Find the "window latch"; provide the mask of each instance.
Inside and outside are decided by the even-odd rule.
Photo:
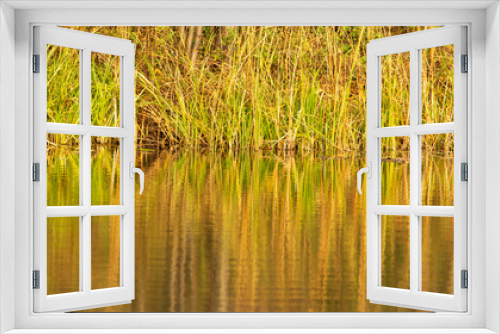
[[[140,190],[139,194],[142,194],[144,189],[144,173],[141,169],[137,168],[134,167],[134,162],[131,161],[129,164],[129,177],[132,179],[134,179],[134,175],[135,173],[139,174],[140,178]]]
[[[371,171],[371,162],[367,162],[367,167],[360,169],[357,173],[357,187],[359,194],[362,194],[361,187],[361,178],[363,173],[367,173],[367,178],[370,179],[371,179],[372,174]]]

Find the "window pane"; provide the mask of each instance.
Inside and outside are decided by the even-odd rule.
[[[381,58],[381,127],[387,127],[409,125],[410,123],[409,105],[410,101],[410,52],[399,53],[383,56]]]
[[[421,136],[422,150],[422,182],[422,205],[449,206],[454,206],[454,136],[451,132],[450,134],[427,135]]]
[[[106,126],[115,127],[120,126],[120,57],[118,56],[92,52],[91,65],[91,93],[92,99],[91,106],[92,110],[91,115],[91,124],[95,126]]]
[[[410,159],[409,137],[405,136],[403,137],[393,137],[381,138],[381,196],[381,205],[410,205],[410,170],[409,157]]]
[[[48,45],[47,48],[47,122],[79,124],[79,105],[80,77],[79,58],[80,50],[58,46]]]
[[[79,183],[80,179],[79,170],[80,167],[79,150],[80,137],[75,135],[55,134],[47,134],[47,206],[76,206],[80,205]]]
[[[421,49],[422,93],[421,104],[422,102],[422,118],[421,123],[424,124],[450,122],[454,122],[454,45],[447,45],[438,47],[425,49]]]
[[[79,250],[80,245],[79,238],[80,217],[59,217],[57,218],[47,218],[47,295],[75,292],[80,291],[79,270],[80,263]]]
[[[410,289],[410,218],[407,216],[381,216],[381,252],[382,256],[381,261],[381,286],[388,287],[406,289]]]
[[[119,139],[106,137],[92,137],[92,155],[91,159],[92,163],[91,178],[92,176],[91,192],[91,205],[120,205],[121,201],[120,194],[120,150]]]
[[[422,253],[422,291],[450,294],[454,293],[453,289],[454,281],[453,277],[454,267],[454,219],[450,217],[421,217]]]
[[[91,229],[91,273],[92,271],[91,287],[93,290],[120,286],[120,223],[120,216],[94,216],[91,220],[92,224]]]

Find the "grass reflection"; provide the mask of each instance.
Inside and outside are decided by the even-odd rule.
[[[229,154],[172,153],[167,151],[145,152],[137,158],[146,174],[145,193],[136,197],[136,298],[131,304],[92,310],[102,312],[356,312],[409,311],[405,309],[371,304],[366,298],[366,226],[365,195],[360,196],[356,191],[356,173],[365,163],[364,157],[337,158],[308,155],[303,156],[266,153]],[[392,245],[388,245],[385,255],[390,265],[385,267],[385,274],[403,275],[397,271],[408,267],[403,261],[407,253],[406,241],[387,235]],[[426,251],[430,254],[452,240],[453,236],[426,233]],[[425,276],[440,282],[426,285],[445,289],[454,282],[449,274],[439,278]],[[101,157],[109,160],[113,153],[106,149]],[[439,193],[447,190],[437,183],[434,192]],[[109,192],[108,188],[93,187],[94,191]],[[391,253],[390,249],[398,249],[401,254]],[[387,179],[387,183],[401,180]],[[117,268],[108,268],[114,273]],[[439,168],[447,168],[442,163]]]

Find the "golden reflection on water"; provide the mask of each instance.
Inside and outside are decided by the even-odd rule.
[[[366,195],[358,195],[356,188],[356,172],[366,164],[363,157],[338,158],[259,153],[214,155],[189,152],[142,152],[136,159],[146,175],[145,192],[140,196],[136,192],[136,298],[131,304],[96,309],[91,312],[404,312],[412,310],[372,304],[366,298]],[[424,224],[424,255],[430,254],[423,264],[425,271],[423,286],[433,291],[448,292],[453,285],[453,258],[449,256],[450,245],[452,250],[453,236],[448,222],[444,224]],[[393,229],[386,229],[385,238],[394,244],[383,248],[383,256],[388,260],[383,272],[397,276],[408,271],[406,240],[390,234]],[[93,252],[92,260],[111,264],[100,268],[99,276],[106,280],[101,268],[108,268],[112,277],[117,271],[116,253],[102,250],[102,256]],[[452,168],[452,159],[437,158],[433,163],[438,170]],[[73,277],[62,273],[48,284],[57,285]],[[94,191],[111,191],[104,185],[92,185]],[[433,253],[444,250],[446,256],[432,257]],[[435,192],[443,191],[441,183],[436,183]],[[64,248],[69,243],[61,243],[53,247]],[[387,182],[400,182],[386,177]],[[104,172],[113,170],[102,167]],[[92,284],[96,281],[93,273]]]

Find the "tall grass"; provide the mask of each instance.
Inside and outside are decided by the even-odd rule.
[[[322,150],[338,156],[365,150],[366,124],[366,46],[370,40],[427,29],[431,27],[70,27],[78,30],[129,39],[136,45],[136,105],[137,143],[165,147],[175,150],[179,148],[221,150]],[[452,119],[452,109],[453,86],[447,76],[453,69],[450,48],[436,48],[422,53],[425,66],[422,90],[425,98],[423,120],[427,123]],[[384,89],[391,93],[381,103],[396,108],[404,103],[408,96],[407,78],[397,73],[409,72],[409,61],[394,61],[384,76]],[[93,57],[100,57],[100,64],[109,64],[92,70],[93,77],[112,86],[118,84],[117,65],[94,53]],[[112,115],[108,119],[116,119],[116,103],[109,103],[109,99],[93,93],[100,114]],[[390,124],[401,124],[409,116],[402,111],[393,110],[386,115]],[[66,98],[55,99],[63,108]],[[445,150],[451,143],[443,143],[438,148]],[[64,51],[55,55],[64,59]],[[60,66],[54,60],[53,67]],[[53,110],[61,110],[57,105]]]

